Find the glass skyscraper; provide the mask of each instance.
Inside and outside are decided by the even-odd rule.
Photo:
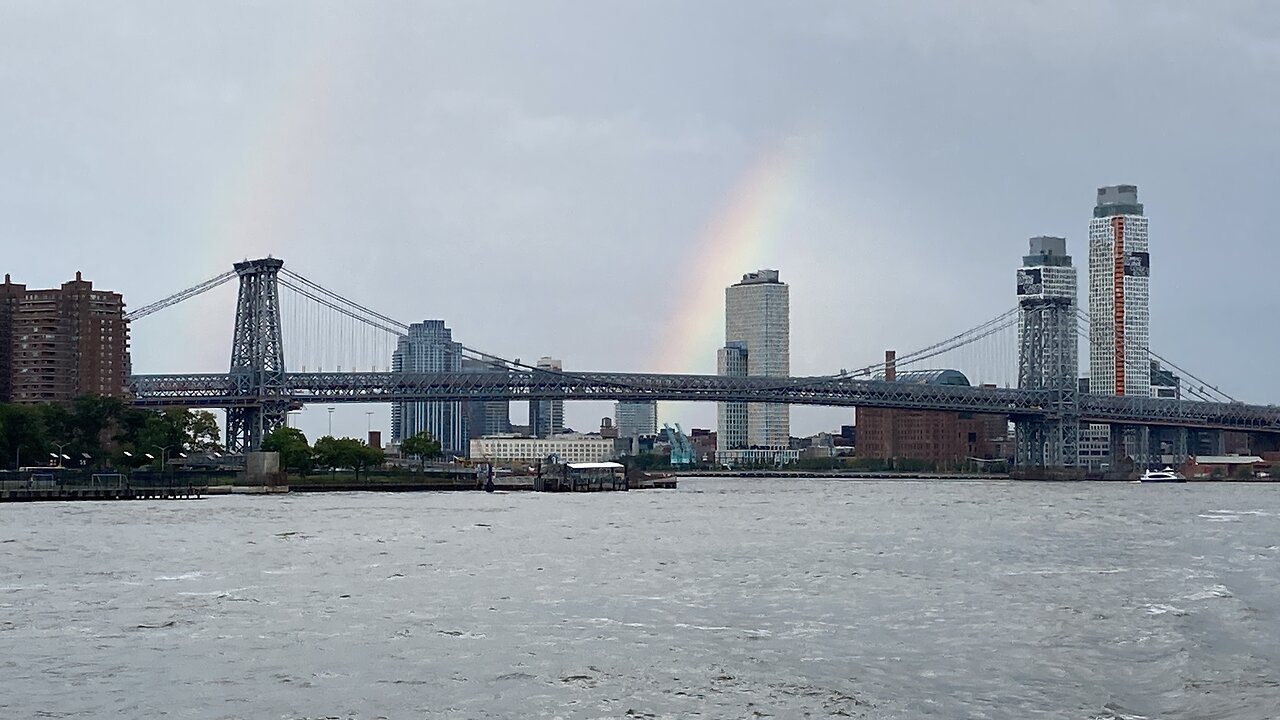
[[[425,431],[438,441],[445,455],[466,456],[468,441],[461,401],[433,401],[429,402],[398,402],[392,404],[391,421],[392,439],[399,441]],[[400,337],[392,357],[392,370],[396,372],[456,372],[461,370],[462,352],[461,344],[452,340],[450,329],[440,319],[411,324],[407,334]]]

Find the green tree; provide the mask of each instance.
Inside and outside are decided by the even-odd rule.
[[[261,447],[263,451],[280,453],[281,466],[286,470],[293,470],[305,477],[312,467],[315,454],[302,431],[296,428],[282,427],[269,433],[264,437]]]
[[[138,433],[135,455],[152,454],[157,465],[170,458],[175,457],[186,449],[186,441],[187,411],[180,409],[169,409],[161,411],[148,413]]]
[[[215,452],[223,449],[219,442],[220,432],[215,417],[211,412],[200,410],[198,411],[186,411],[185,440],[187,450],[195,452]]]
[[[326,435],[315,442],[315,454],[317,464],[335,470],[339,468],[350,468],[354,470],[358,479],[361,470],[381,464],[384,458],[381,450],[368,447],[363,441],[350,438],[335,438]]]
[[[440,457],[444,454],[440,442],[434,439],[429,432],[424,431],[404,440],[401,445],[402,454],[417,457],[421,461]]]
[[[72,457],[81,458],[86,454],[93,463],[100,463],[107,459],[105,455],[115,447],[121,420],[128,407],[118,398],[88,395],[75,398],[70,407],[67,428],[69,435],[61,441],[71,443],[71,450],[76,454]]]
[[[19,466],[46,465],[48,460],[48,434],[43,415],[38,407],[9,404],[0,404],[0,466],[5,466],[12,461],[15,469]]]
[[[363,441],[356,440],[359,446],[355,454],[355,466],[358,474],[360,470],[365,470],[382,465],[385,460],[384,452],[379,448],[370,447]]]

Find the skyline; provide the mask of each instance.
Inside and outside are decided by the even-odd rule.
[[[1062,235],[1074,256],[1083,257],[1094,188],[1120,182],[1141,186],[1152,226],[1151,347],[1251,402],[1277,402],[1280,390],[1266,372],[1280,345],[1255,326],[1268,289],[1265,269],[1280,260],[1267,213],[1280,152],[1276,101],[1262,92],[1280,73],[1279,12],[1258,4],[1090,3],[1002,12],[941,4],[775,7],[767,4],[711,2],[697,5],[455,7],[425,4],[410,9],[281,3],[245,14],[231,7],[182,8],[120,2],[109,9],[41,3],[0,8],[0,87],[12,101],[0,127],[13,141],[0,153],[0,225],[8,273],[31,286],[53,287],[79,270],[137,307],[226,270],[237,259],[273,254],[303,274],[407,322],[443,318],[468,345],[511,357],[560,356],[567,369],[654,370],[655,356],[686,372],[714,373],[714,336],[723,308],[696,299],[762,266],[781,269],[792,288],[793,373],[816,374],[872,362],[888,347],[908,352],[1013,306],[1009,277],[1029,236]],[[137,372],[225,370],[235,291],[221,289],[138,324],[133,360]],[[794,411],[796,434],[835,427],[846,412]],[[611,409],[568,405],[569,425],[589,429]],[[571,334],[547,348],[544,328],[576,325],[611,330]],[[1250,353],[1216,351],[1213,334],[1252,341]],[[685,426],[714,427],[714,407],[690,407]],[[354,409],[334,432],[363,435],[364,409]],[[512,318],[512,308],[526,308],[534,286],[547,290],[532,311]],[[308,436],[326,424],[321,408],[308,411]]]

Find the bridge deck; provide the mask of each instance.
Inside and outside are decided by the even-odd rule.
[[[281,399],[294,403],[349,403],[470,400],[652,400],[773,403],[799,405],[874,407],[1006,414],[1017,420],[1048,419],[1061,416],[1063,410],[1053,408],[1049,391],[909,384],[826,376],[777,378],[625,373],[550,373],[516,370],[490,373],[286,373]],[[1236,403],[1217,403],[1122,396],[1079,395],[1078,416],[1083,422],[1271,432],[1280,432],[1280,408]],[[176,375],[139,375],[129,379],[135,405],[146,407],[187,407],[226,408],[262,406],[263,398],[255,397],[251,375],[215,373]]]

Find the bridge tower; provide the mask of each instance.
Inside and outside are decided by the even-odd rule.
[[[241,262],[234,265],[240,284],[229,372],[244,403],[227,409],[226,445],[229,452],[243,452],[258,449],[265,434],[284,425],[287,417],[288,400],[285,394],[285,368],[279,304],[278,274],[284,263],[280,259],[268,258]]]
[[[1017,291],[1019,298],[1019,389],[1048,391],[1048,414],[1042,418],[1016,420],[1016,464],[1023,467],[1038,468],[1073,468],[1079,463],[1078,348],[1076,325],[1077,274],[1066,249],[1065,238],[1037,237],[1030,240],[1030,252],[1017,272]]]

